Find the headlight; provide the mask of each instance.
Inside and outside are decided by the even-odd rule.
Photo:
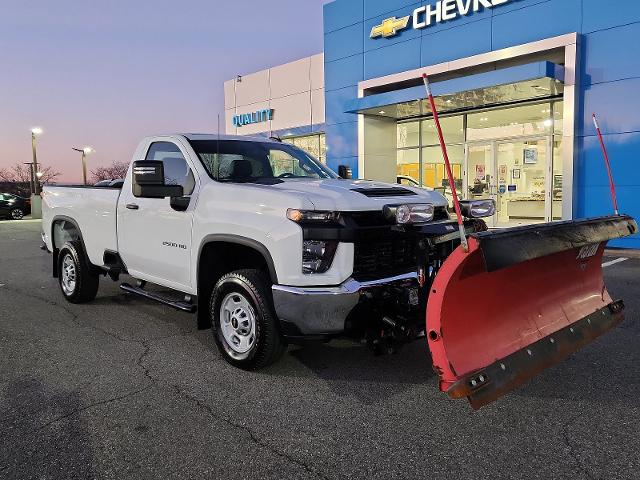
[[[461,212],[464,217],[471,218],[481,218],[493,216],[495,213],[495,201],[492,199],[484,199],[482,200],[472,200],[460,201]]]
[[[401,225],[420,224],[430,222],[434,217],[435,210],[433,204],[407,204],[405,205],[386,205],[383,209],[384,216],[389,222]]]
[[[338,212],[322,211],[316,211],[292,209],[288,209],[286,214],[288,219],[298,223],[333,223],[338,221],[340,216]]]
[[[304,240],[302,248],[302,272],[306,274],[324,273],[330,268],[337,248],[338,242],[336,241],[326,241]]]

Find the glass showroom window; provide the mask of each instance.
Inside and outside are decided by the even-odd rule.
[[[399,123],[397,127],[397,145],[398,149],[397,154],[397,179],[398,183],[411,186],[417,186],[421,185],[420,169],[420,121]]]
[[[320,134],[316,134],[296,137],[284,138],[282,142],[292,144],[306,151],[323,163],[326,163],[326,138],[324,133]]]
[[[397,162],[397,173],[399,183],[436,189],[445,193],[449,190],[444,163],[434,123],[432,119],[427,120],[399,123],[397,129],[397,143],[398,147]],[[464,116],[442,117],[441,122],[444,136],[448,143],[448,148],[454,176],[460,186],[461,185],[462,171],[462,166],[464,158]]]
[[[543,136],[551,134],[553,125],[551,118],[551,107],[549,103],[533,104],[503,109],[498,109],[469,114],[467,118],[467,142],[508,138]]]
[[[564,102],[559,101],[552,104],[553,114],[554,130],[552,159],[553,163],[552,194],[552,220],[562,220],[563,184],[563,153],[562,149],[563,139],[563,116]]]

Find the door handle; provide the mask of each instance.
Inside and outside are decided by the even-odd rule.
[[[125,205],[127,209],[134,210],[138,210],[139,208],[138,204],[130,203]]]

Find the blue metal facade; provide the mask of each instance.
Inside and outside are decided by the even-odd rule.
[[[569,33],[577,32],[582,35],[580,99],[578,105],[577,146],[574,177],[575,217],[580,218],[608,214],[612,211],[607,176],[590,114],[597,111],[612,160],[621,210],[640,219],[640,56],[637,45],[640,34],[640,0],[518,0],[421,30],[406,29],[394,37],[373,39],[368,37],[372,27],[393,16],[404,17],[422,5],[435,4],[437,0],[337,0],[324,6],[324,32],[327,156],[328,164],[334,168],[341,164],[349,165],[357,176],[358,166],[358,132],[356,115],[347,112],[357,97],[357,84],[361,81]],[[616,247],[640,248],[640,235],[612,243]]]

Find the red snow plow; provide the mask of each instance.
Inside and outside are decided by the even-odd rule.
[[[624,305],[621,301],[613,301],[606,290],[602,273],[602,255],[607,241],[637,233],[637,224],[630,216],[614,216],[477,233],[468,237],[468,253],[461,245],[446,259],[432,285],[427,308],[426,332],[435,370],[440,378],[440,389],[454,399],[467,397],[475,409],[493,401],[590,342],[622,321]]]
[[[434,368],[440,378],[440,389],[453,398],[467,397],[473,408],[477,409],[495,400],[611,329],[622,321],[624,305],[621,300],[613,301],[604,284],[602,269],[603,252],[608,241],[637,233],[638,227],[633,218],[619,214],[611,166],[597,118],[593,115],[594,124],[599,137],[607,169],[615,215],[611,216],[476,233],[467,238],[460,205],[436,106],[427,75],[423,73],[423,80],[440,142],[459,227],[461,244],[443,263],[432,284],[427,305],[426,331]],[[471,310],[469,304],[478,307]]]

